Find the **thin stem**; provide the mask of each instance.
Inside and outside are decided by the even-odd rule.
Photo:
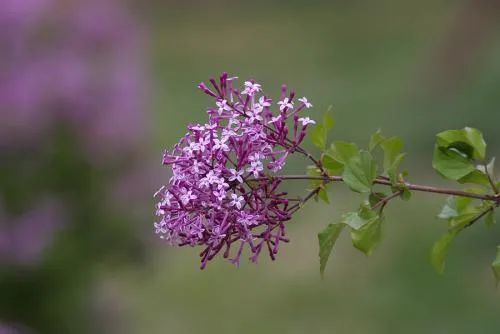
[[[380,207],[380,211],[381,213],[389,201],[401,195],[403,192],[402,190],[398,190],[390,195],[380,199],[376,204],[371,207],[372,210],[375,210],[376,208]]]
[[[472,220],[465,225],[462,229],[463,229],[467,228],[471,226],[476,222],[478,221],[484,216],[490,212],[495,210],[495,206],[491,206],[482,212]],[[496,206],[498,207],[499,204],[497,202]]]
[[[484,162],[485,173],[487,176],[489,182],[492,188],[495,193],[495,194],[499,194],[499,190],[495,183],[495,182],[492,178],[488,169],[488,165],[485,163]]]
[[[304,204],[318,193],[321,189],[321,187],[317,187],[311,191],[307,196],[298,203],[297,203],[290,207],[287,211],[291,214],[292,214],[301,208]]]
[[[404,182],[396,185],[396,187],[406,188],[410,190],[431,193],[445,194],[455,196],[473,198],[488,201],[492,201],[496,203],[500,203],[500,194],[493,195],[487,194],[479,194],[453,189],[436,187],[432,186],[420,185]],[[343,178],[340,176],[318,176],[296,175],[285,175],[281,176],[277,176],[258,178],[254,180],[268,180],[271,178],[283,180],[324,180],[328,182],[344,182]],[[390,181],[381,177],[377,177],[372,183],[389,186],[393,186]]]
[[[483,200],[496,202],[500,201],[500,196],[495,195],[483,194],[479,194],[453,189],[445,188],[441,188],[432,186],[420,185],[405,182],[400,184],[402,186],[407,188],[411,190],[423,192],[433,193],[444,194],[455,196],[473,198]],[[386,180],[382,180],[376,179],[373,183],[383,185],[392,186],[391,182]]]

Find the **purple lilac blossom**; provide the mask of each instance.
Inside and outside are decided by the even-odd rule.
[[[255,263],[263,250],[274,260],[281,242],[287,242],[285,223],[292,218],[287,193],[280,190],[281,179],[272,175],[284,167],[287,157],[294,152],[304,139],[308,125],[315,122],[306,117],[299,117],[301,111],[312,106],[305,97],[296,102],[294,92],[287,93],[286,85],[282,86],[280,101],[274,104],[272,99],[262,93],[261,85],[253,81],[245,81],[241,91],[234,86],[235,79],[223,73],[218,81],[211,79],[212,89],[202,82],[198,87],[215,100],[215,106],[208,109],[208,124],[190,124],[187,133],[172,150],[164,153],[163,164],[171,166],[173,174],[168,184],[161,187],[154,196],[158,198],[156,214],[160,218],[154,223],[155,233],[162,239],[176,246],[202,246],[201,256],[201,269],[220,252],[238,266],[246,245],[252,254],[250,260]],[[272,106],[277,106],[278,111],[273,113]]]

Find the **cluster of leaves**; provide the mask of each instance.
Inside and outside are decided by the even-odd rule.
[[[492,194],[498,194],[500,185],[495,176],[494,169],[495,157],[488,161],[486,157],[486,144],[481,132],[476,129],[467,127],[460,130],[449,130],[437,134],[433,160],[433,166],[436,171],[445,178],[463,184],[469,184],[465,191],[481,195]],[[447,220],[448,228],[447,232],[433,246],[431,254],[431,262],[438,273],[444,273],[446,255],[452,242],[458,234],[484,217],[485,222],[489,226],[495,224],[495,208],[499,206],[499,202],[482,200],[456,196],[449,196],[437,218]],[[492,265],[493,271],[498,281],[500,281],[500,252]]]
[[[334,123],[331,115],[327,113],[324,118],[323,124],[319,125],[312,134],[313,143],[322,150],[320,165],[310,166],[308,175],[318,178],[311,182],[313,190],[317,190],[317,198],[328,202],[328,189],[331,177],[338,177],[349,186],[352,191],[363,194],[366,198],[360,205],[358,210],[344,214],[338,223],[328,225],[318,236],[320,247],[320,271],[323,275],[329,256],[338,237],[345,228],[349,228],[353,246],[367,255],[371,254],[381,239],[384,219],[383,211],[386,205],[391,199],[399,197],[406,200],[410,198],[411,193],[405,186],[403,178],[407,173],[399,173],[399,168],[406,154],[402,152],[403,144],[399,137],[385,137],[379,129],[371,138],[367,149],[360,149],[355,143],[342,141],[335,141],[327,147],[327,135]],[[391,185],[391,194],[386,194],[375,189],[377,184]]]
[[[333,117],[327,111],[322,123],[315,128],[311,135],[313,144],[321,150],[321,160],[315,165],[309,166],[308,173],[311,178],[312,192],[316,194],[316,198],[328,202],[328,188],[332,181],[344,181],[352,191],[363,194],[365,198],[356,211],[345,213],[337,223],[330,224],[318,234],[320,265],[320,272],[322,276],[328,260],[337,239],[344,229],[349,229],[353,246],[367,255],[371,254],[381,240],[385,206],[391,200],[397,198],[407,200],[411,198],[410,184],[404,181],[408,172],[400,172],[400,166],[406,154],[402,152],[403,144],[399,137],[385,137],[379,130],[371,136],[367,149],[361,149],[354,143],[342,141],[335,141],[328,146],[328,133],[335,123]],[[482,134],[476,129],[466,128],[461,130],[450,130],[438,134],[432,166],[444,177],[461,183],[468,183],[474,186],[464,189],[469,193],[481,195],[487,194],[496,195],[500,186],[493,173],[494,159],[486,163],[486,146]],[[438,272],[443,272],[446,254],[449,246],[459,232],[484,217],[488,225],[494,224],[494,209],[499,205],[499,201],[479,200],[469,197],[451,196],[447,200],[438,217],[448,221],[448,232],[436,242],[432,250],[431,261]],[[493,267],[495,275],[500,281],[500,246]],[[391,192],[387,194],[377,189],[378,185],[388,186]]]

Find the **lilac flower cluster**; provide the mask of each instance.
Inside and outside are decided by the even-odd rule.
[[[161,187],[155,195],[159,200],[156,213],[160,220],[154,224],[156,234],[173,245],[205,246],[200,255],[202,268],[222,250],[224,256],[238,266],[246,244],[252,254],[249,260],[256,262],[261,252],[266,249],[273,261],[281,242],[287,242],[284,223],[290,219],[292,206],[286,192],[280,191],[281,179],[272,175],[284,167],[287,157],[296,151],[306,135],[307,127],[315,122],[307,117],[300,117],[301,111],[313,106],[305,97],[295,101],[295,94],[282,87],[280,100],[276,102],[278,112],[272,113],[273,100],[262,93],[261,85],[253,81],[246,81],[242,90],[238,90],[234,85],[235,78],[223,73],[218,81],[211,79],[212,89],[202,82],[198,87],[215,100],[215,107],[208,109],[208,123],[188,126],[188,132],[170,152],[166,151],[163,158],[163,164],[171,166],[173,174],[168,184]]]

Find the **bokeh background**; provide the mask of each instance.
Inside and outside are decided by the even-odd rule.
[[[159,165],[163,149],[174,146],[188,122],[203,122],[209,99],[196,89],[196,84],[223,71],[260,82],[268,93],[275,96],[283,82],[314,102],[311,118],[318,118],[332,104],[337,123],[331,139],[351,140],[366,145],[370,135],[380,127],[386,134],[402,136],[410,153],[405,164],[414,182],[445,184],[430,168],[434,134],[445,129],[471,126],[480,128],[486,136],[490,156],[500,156],[500,2],[484,0],[452,1],[293,1],[233,1],[3,0],[0,15],[0,333],[457,333],[500,333],[500,295],[489,267],[500,239],[500,225],[489,229],[480,223],[459,237],[451,249],[445,276],[436,275],[427,261],[430,247],[446,228],[435,218],[444,197],[416,194],[413,200],[388,207],[383,243],[369,259],[351,247],[347,234],[339,240],[323,281],[319,279],[316,233],[327,224],[335,221],[343,211],[353,209],[359,199],[337,184],[332,188],[332,205],[312,204],[300,211],[289,225],[291,243],[284,246],[275,263],[262,258],[258,265],[245,263],[238,269],[219,259],[200,272],[196,249],[173,249],[159,242],[153,235],[154,191],[169,178],[169,170]],[[293,159],[291,169],[301,171],[307,162]]]

